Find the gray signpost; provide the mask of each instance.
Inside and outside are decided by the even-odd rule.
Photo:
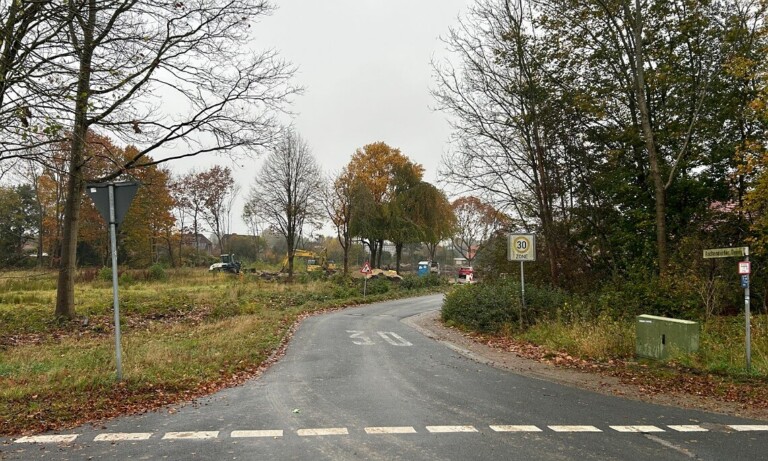
[[[703,258],[707,259],[733,257],[744,257],[744,261],[738,262],[738,272],[741,277],[741,285],[744,290],[745,318],[745,341],[746,363],[746,369],[749,373],[751,369],[751,327],[750,296],[749,277],[751,270],[751,265],[749,261],[749,247],[736,247],[732,248],[705,249],[703,252]]]
[[[118,277],[116,231],[117,226],[123,221],[139,186],[139,182],[120,182],[116,183],[104,183],[86,184],[86,191],[93,201],[98,211],[109,225],[110,235],[112,270],[113,292],[113,302],[115,329],[117,380],[122,382],[122,363],[118,292]]]

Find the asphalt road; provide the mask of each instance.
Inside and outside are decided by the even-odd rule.
[[[293,338],[284,357],[260,378],[179,408],[144,415],[119,418],[96,428],[89,426],[36,438],[2,440],[0,459],[33,459],[244,460],[355,460],[359,459],[404,460],[544,460],[597,459],[678,460],[755,460],[768,458],[768,424],[703,412],[654,405],[597,394],[514,374],[472,361],[446,345],[427,338],[401,320],[440,307],[442,296],[428,296],[355,308],[306,320]]]

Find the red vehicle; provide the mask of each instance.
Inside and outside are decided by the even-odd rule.
[[[472,267],[460,267],[458,272],[458,276],[457,283],[474,283],[474,272]]]

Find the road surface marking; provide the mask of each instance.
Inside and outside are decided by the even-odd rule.
[[[426,426],[427,431],[431,433],[457,433],[462,432],[466,433],[473,432],[479,432],[476,428],[472,426]]]
[[[730,425],[726,426],[729,427],[736,431],[741,431],[739,432],[748,431],[768,431],[768,425]]]
[[[414,434],[418,432],[414,428],[409,426],[403,426],[401,427],[369,427],[363,428],[367,434]]]
[[[383,339],[393,346],[412,346],[412,343],[406,340],[397,334],[393,332],[386,332],[378,331],[377,334]]]
[[[644,437],[661,445],[668,448],[675,450],[689,458],[698,459],[696,455],[682,446],[677,445],[671,442],[651,434],[644,434]]]
[[[708,432],[708,429],[702,427],[698,425],[668,425],[669,428],[679,432]]]
[[[620,425],[622,426],[608,426],[618,432],[627,433],[644,433],[661,432],[665,432],[664,429],[655,426],[649,425],[632,425],[626,426]]]
[[[103,433],[105,434],[100,434],[95,437],[93,441],[131,441],[146,440],[151,437],[152,433]]]
[[[214,439],[218,437],[219,431],[199,431],[195,432],[169,432],[164,435],[161,439],[168,440],[175,440],[179,439],[190,440],[195,440]]]
[[[231,437],[236,438],[248,438],[271,437],[283,437],[283,430],[241,430],[239,431],[232,431]]]
[[[497,432],[542,432],[542,430],[536,426],[532,425],[492,425],[488,427]]]
[[[583,425],[555,425],[553,426],[548,426],[552,431],[557,432],[603,432],[595,426]]]
[[[345,331],[350,334],[350,339],[353,339],[353,344],[360,345],[373,345],[375,344],[371,339],[366,336],[364,331],[352,330]]]
[[[19,438],[15,440],[15,443],[70,443],[74,441],[78,436],[78,434],[68,434],[64,435],[48,435],[28,436]]]
[[[314,428],[312,429],[299,429],[296,433],[300,436],[316,436],[339,435],[348,435],[348,428]]]

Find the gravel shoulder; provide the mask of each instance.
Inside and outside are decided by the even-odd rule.
[[[427,336],[476,361],[527,376],[596,392],[657,404],[703,410],[717,413],[768,421],[768,408],[755,408],[741,403],[724,401],[712,397],[679,392],[655,392],[644,387],[642,382],[629,382],[625,379],[601,373],[599,369],[594,372],[562,367],[520,356],[515,353],[491,347],[478,341],[456,329],[447,327],[441,322],[439,311],[432,311],[405,319],[402,321]]]

